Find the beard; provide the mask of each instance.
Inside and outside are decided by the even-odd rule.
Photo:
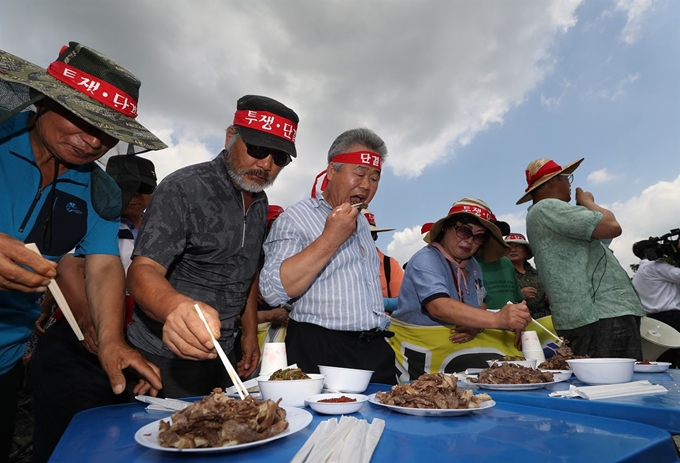
[[[252,193],[259,193],[274,183],[275,177],[271,177],[269,173],[262,169],[237,169],[234,165],[232,153],[232,149],[228,149],[224,157],[228,174],[232,181],[239,189]],[[255,176],[264,179],[264,181],[253,181],[249,180],[249,176]]]

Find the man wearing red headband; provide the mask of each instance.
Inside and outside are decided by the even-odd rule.
[[[527,188],[517,204],[532,200],[534,204],[529,207],[526,219],[527,237],[531,243],[537,269],[541,276],[550,305],[554,326],[558,334],[566,339],[576,355],[600,357],[641,358],[640,317],[644,316],[644,310],[627,274],[609,249],[599,240],[610,240],[620,235],[622,230],[613,213],[595,203],[593,195],[576,187],[576,206],[570,206],[572,173],[584,159],[577,160],[563,167],[545,157],[530,162],[526,170]]]
[[[288,360],[308,372],[318,372],[318,365],[324,365],[373,370],[372,382],[395,383],[394,353],[384,338],[392,333],[384,331],[390,322],[385,314],[379,275],[379,262],[368,221],[358,216],[360,207],[369,203],[376,193],[380,179],[382,163],[388,152],[382,139],[369,129],[352,129],[338,136],[329,149],[327,171],[319,193],[314,185],[311,196],[286,209],[275,222],[264,245],[265,261],[260,280],[260,289],[265,300],[270,306],[278,306],[292,299],[294,308],[290,314],[286,342]]]
[[[226,131],[225,148],[214,160],[180,169],[164,179],[158,186],[145,215],[128,274],[128,288],[137,305],[128,332],[129,339],[144,355],[159,366],[163,375],[163,396],[168,397],[206,396],[214,387],[227,385],[230,380],[215,351],[209,335],[194,306],[200,308],[219,343],[243,376],[249,376],[258,364],[260,354],[257,337],[257,269],[267,224],[268,202],[264,189],[272,184],[280,172],[296,155],[295,142],[298,120],[296,113],[278,101],[262,96],[248,95],[239,99],[233,123]],[[234,324],[240,313],[242,326],[242,358],[234,358]]]
[[[125,390],[126,384],[121,368],[133,367],[144,379],[135,388],[136,393],[154,392],[162,386],[157,371],[126,343],[123,336],[123,316],[125,281],[117,241],[121,210],[121,193],[114,181],[94,163],[122,140],[134,150],[164,149],[166,145],[136,121],[140,81],[122,66],[93,49],[71,41],[46,70],[0,49],[0,216],[0,373],[0,462],[9,454],[17,393],[20,386],[23,367],[20,361],[40,312],[38,300],[56,273],[56,262],[75,247],[76,256],[84,256],[88,277],[86,290],[96,335],[92,341],[98,345],[99,361],[106,372],[113,392],[118,395]],[[35,254],[23,246],[34,242],[42,256]]]

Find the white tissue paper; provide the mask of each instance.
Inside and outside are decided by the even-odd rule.
[[[376,418],[370,424],[365,420],[359,420],[353,417],[342,416],[339,423],[336,418],[331,419],[321,422],[292,460],[291,463],[319,463],[323,462],[344,463],[369,463],[372,455],[377,445],[385,426],[384,420]]]
[[[591,386],[578,386],[571,385],[568,391],[556,391],[549,394],[552,397],[569,398],[580,397],[589,400],[594,400],[637,395],[641,395],[662,393],[666,393],[667,389],[663,386],[659,385],[655,385],[646,380],[641,380],[627,383]]]

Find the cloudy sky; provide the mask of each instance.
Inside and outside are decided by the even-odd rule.
[[[386,141],[389,151],[379,190],[370,206],[379,226],[397,229],[381,234],[377,245],[403,263],[423,244],[419,226],[444,216],[454,201],[466,196],[480,197],[490,204],[495,214],[510,223],[514,231],[524,232],[526,207],[514,205],[525,189],[524,169],[531,160],[545,156],[563,164],[585,157],[573,184],[593,193],[598,203],[613,210],[625,232],[610,245],[626,269],[635,259],[630,250],[632,242],[680,228],[680,2],[671,0],[465,0],[356,0],[281,0],[241,1],[121,0],[102,2],[87,0],[2,0],[0,48],[45,67],[68,41],[78,41],[109,55],[142,79],[139,120],[165,141],[169,149],[147,156],[155,162],[160,178],[185,165],[209,160],[222,149],[225,130],[232,120],[236,99],[245,94],[262,94],[278,99],[299,113],[298,158],[284,170],[268,193],[271,203],[286,207],[308,195],[315,175],[325,168],[326,151],[335,137],[347,128],[370,127]]]

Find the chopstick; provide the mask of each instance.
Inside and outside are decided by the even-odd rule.
[[[76,321],[68,303],[62,293],[55,279],[51,279],[48,288],[53,296],[74,333],[79,341],[83,341],[84,337],[82,332]],[[36,254],[41,255],[40,251],[35,243],[26,243],[25,247]]]
[[[531,320],[542,329],[553,337],[555,341],[561,345],[564,342],[556,334],[546,328],[535,319],[532,316]],[[510,301],[509,301],[505,304],[514,304],[514,302]]]
[[[560,346],[564,342],[554,333],[546,328],[536,320],[532,317],[532,321],[546,332],[552,336],[556,342],[560,344]]]
[[[249,393],[246,387],[244,386],[235,370],[228,359],[225,353],[213,335],[211,330],[198,304],[194,304],[194,307],[205,326],[210,336],[216,351],[227,371],[235,387],[240,398],[243,400]]]

